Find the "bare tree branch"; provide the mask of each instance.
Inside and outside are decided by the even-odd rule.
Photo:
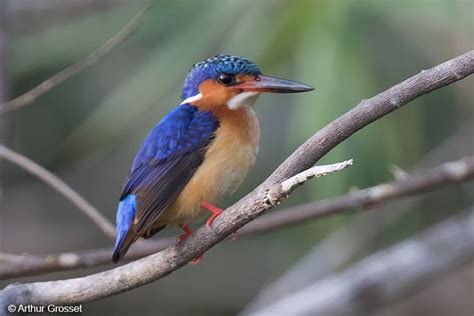
[[[12,163],[17,165],[29,172],[43,181],[69,200],[75,205],[87,216],[110,238],[115,238],[115,226],[103,215],[86,200],[63,181],[52,173],[39,165],[30,159],[13,151],[5,146],[0,144],[0,157],[4,158]]]
[[[353,164],[353,160],[351,159],[343,162],[325,166],[316,166],[308,169],[286,180],[281,183],[281,190],[287,194],[291,193],[294,189],[303,184],[310,179],[317,177],[321,177],[333,172],[341,170]]]
[[[320,177],[345,168],[352,165],[352,161],[345,161],[345,162],[332,165],[320,166],[296,175],[294,179],[290,178],[288,182],[283,187],[280,183],[275,185],[263,195],[263,200],[259,203],[264,203],[268,207],[276,205],[280,201],[287,197],[296,186],[300,185],[314,177]],[[224,234],[226,234],[225,230],[229,227],[226,223],[221,223],[219,236],[215,234],[219,231],[219,226],[211,232],[207,229],[201,229],[195,233],[197,234],[201,233],[202,236],[209,236],[206,238],[225,238]],[[4,303],[10,299],[14,298],[17,304],[20,297],[19,293],[14,294],[10,293],[0,293],[0,311],[3,311],[5,307]],[[57,258],[59,263],[64,266],[68,265],[75,262],[77,258],[71,254],[63,254]],[[77,295],[81,296],[86,293],[80,294],[71,288],[72,292],[68,296],[68,300],[77,298]],[[185,240],[174,247],[186,246],[187,241]],[[176,258],[180,257],[174,249],[171,256]],[[79,290],[81,292],[90,290],[92,285],[88,284],[87,289]],[[122,266],[113,270],[123,270],[125,266]],[[166,252],[172,249],[173,247],[169,247],[162,252]],[[153,273],[151,269],[147,269],[150,270],[144,274]],[[99,291],[103,290],[107,291],[107,285]],[[225,212],[220,217],[226,217]],[[52,294],[55,295],[60,294],[57,292]],[[81,285],[86,285],[87,281]],[[39,296],[45,295],[47,293],[44,293]],[[116,281],[123,282],[117,279]],[[214,237],[212,234],[214,231]],[[44,298],[39,299],[43,300]]]
[[[349,315],[366,315],[380,307],[389,304],[430,280],[474,260],[474,208],[471,208],[468,212],[445,221],[431,228],[414,238],[402,242],[390,248],[371,255],[340,274],[329,276],[266,307],[246,315],[323,315],[328,316]]]
[[[92,251],[86,251],[78,253],[65,253],[40,256],[32,256],[27,254],[17,255],[4,253],[0,253],[0,264],[3,260],[3,264],[0,268],[0,279],[8,278],[20,275],[33,275],[41,272],[49,272],[82,268],[91,268],[96,266],[110,263],[110,257],[113,249],[100,249]],[[309,169],[287,180],[282,183],[282,194],[290,194],[296,187],[301,185],[314,177],[321,177],[348,167],[352,165],[352,160],[342,162],[330,165],[318,166]],[[166,248],[174,242],[176,238],[163,238],[155,242],[144,241],[142,240],[136,245],[139,247],[133,247],[127,255],[128,261],[132,258],[139,258]]]
[[[123,42],[133,33],[137,30],[145,14],[152,5],[152,2],[149,2],[116,34],[100,47],[83,59],[58,73],[22,95],[12,100],[0,105],[0,114],[14,110],[27,105],[33,102],[37,98],[73,76],[77,74],[98,62],[103,57],[112,51],[116,47]]]
[[[110,270],[75,279],[22,284],[11,284],[0,292],[0,311],[4,311],[7,304],[71,304],[99,299],[123,292],[157,280],[170,274],[224,239],[234,231],[261,215],[285,198],[286,194],[282,192],[280,183],[289,178],[309,168],[331,149],[363,127],[393,111],[410,101],[433,90],[462,79],[474,72],[474,51],[470,51],[431,69],[424,71],[405,81],[370,99],[362,102],[356,107],[334,121],[318,132],[290,156],[264,183],[232,206],[226,209],[214,222],[212,231],[203,226],[181,243],[170,247],[158,253]]]
[[[340,197],[308,203],[286,209],[282,211],[272,213],[249,224],[239,231],[239,232],[248,234],[274,230],[274,229],[305,222],[309,220],[338,213],[342,211],[359,207],[369,210],[378,205],[402,196],[407,196],[412,195],[439,187],[462,181],[470,180],[474,178],[474,157],[468,157],[457,161],[445,163],[439,166],[412,176],[407,175],[405,179],[398,180],[347,194]]]
[[[386,183],[338,197],[310,203],[294,207],[287,208],[264,216],[250,223],[238,231],[239,237],[247,236],[266,232],[315,219],[331,214],[336,214],[359,207],[365,207],[369,205],[371,210],[376,206],[386,203],[394,199],[433,190],[437,188],[469,180],[474,178],[474,156],[457,161],[446,163],[426,171],[413,175],[409,175],[404,179]],[[112,248],[95,249],[76,252],[53,254],[38,256],[25,254],[19,255],[6,255],[15,257],[14,264],[10,264],[6,259],[0,267],[0,280],[18,277],[85,268],[90,268],[110,264],[110,259]],[[132,247],[123,260],[127,261],[135,260],[164,249],[175,242],[175,238],[162,238],[155,241],[145,241],[138,247]],[[0,264],[3,258],[0,254]],[[67,262],[63,258],[68,258]]]

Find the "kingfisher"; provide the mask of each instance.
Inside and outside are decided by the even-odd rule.
[[[240,186],[255,161],[258,152],[260,135],[259,122],[252,107],[260,93],[292,93],[310,91],[313,87],[293,81],[263,75],[255,63],[243,57],[228,55],[217,55],[195,64],[185,78],[182,90],[182,102],[158,122],[145,139],[134,160],[130,172],[123,185],[116,214],[116,239],[112,260],[115,264],[123,257],[131,245],[140,238],[148,239],[167,226],[180,226],[185,232],[176,239],[181,241],[193,232],[188,225],[193,219],[201,218],[209,211],[211,215],[205,224],[210,230],[213,221],[223,211],[214,205],[231,194]]]

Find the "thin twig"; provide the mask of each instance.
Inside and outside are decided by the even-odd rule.
[[[407,175],[406,178],[382,184],[369,188],[353,192],[343,196],[304,204],[269,214],[250,223],[240,230],[238,234],[254,234],[268,231],[305,222],[333,214],[338,214],[343,211],[358,208],[370,210],[379,205],[400,197],[414,195],[429,190],[433,190],[439,187],[474,179],[474,157],[467,157],[460,160],[446,163],[426,171],[411,175]]]
[[[86,200],[63,181],[52,173],[28,158],[0,144],[0,157],[4,158],[12,163],[17,165],[39,178],[69,200],[75,205],[86,215],[109,237],[113,239],[115,238],[115,226],[103,215]]]
[[[339,214],[355,208],[365,208],[369,206],[372,211],[377,206],[383,205],[392,200],[434,190],[438,188],[474,179],[474,156],[456,161],[443,164],[429,170],[412,175],[408,175],[403,179],[390,182],[354,192],[338,197],[310,203],[288,208],[265,215],[248,224],[238,231],[239,238],[256,234],[269,232],[292,225],[303,223],[332,214]],[[11,265],[3,265],[0,269],[0,280],[18,277],[85,268],[92,268],[109,264],[112,248],[106,249],[94,249],[66,254],[75,261],[69,261],[67,265],[62,264],[64,253],[37,256],[25,254],[21,255],[24,259],[21,264]],[[162,238],[155,241],[150,241],[143,243],[138,247],[132,247],[125,257],[123,261],[132,261],[164,249],[175,242],[175,238]]]
[[[470,51],[431,69],[424,71],[376,96],[363,102],[355,108],[334,121],[317,133],[291,155],[264,183],[232,206],[226,209],[214,222],[211,230],[203,226],[182,242],[160,252],[116,268],[83,277],[64,280],[21,284],[17,283],[8,286],[0,292],[0,311],[5,311],[8,304],[31,304],[36,305],[59,304],[72,304],[100,299],[150,283],[168,275],[186,264],[223,240],[233,232],[267,211],[287,196],[282,193],[280,183],[289,178],[311,167],[323,156],[338,144],[360,129],[397,109],[417,97],[464,78],[474,72],[474,51]]]
[[[351,159],[349,160],[334,164],[321,166],[315,166],[304,171],[286,180],[281,183],[281,188],[283,192],[290,193],[296,188],[312,178],[326,176],[327,174],[335,172],[343,169],[347,167],[352,166],[353,160]]]
[[[123,42],[133,33],[137,30],[145,14],[150,8],[153,2],[149,2],[116,34],[100,47],[83,59],[51,77],[32,89],[18,97],[12,100],[0,105],[0,114],[14,110],[27,105],[33,102],[37,98],[73,76],[76,75],[99,61],[103,57],[109,53],[116,47]]]

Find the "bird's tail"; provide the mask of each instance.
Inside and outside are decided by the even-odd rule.
[[[130,230],[133,219],[135,215],[136,207],[136,195],[128,195],[123,199],[121,200],[118,206],[116,217],[116,238],[114,250],[112,257],[112,262],[117,263],[125,254],[128,250],[131,245],[137,238],[135,238],[133,230]]]

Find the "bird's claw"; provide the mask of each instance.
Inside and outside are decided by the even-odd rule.
[[[180,235],[177,238],[176,243],[178,244],[180,243],[189,236],[188,234],[184,233]]]
[[[211,229],[212,224],[215,219],[220,215],[221,215],[222,211],[215,211],[211,217],[210,216],[206,223],[206,227],[209,229]]]
[[[188,237],[188,236],[192,234],[192,230],[187,226],[188,225],[182,224],[177,225],[182,229],[183,229],[184,233],[178,236],[176,242],[178,244]]]
[[[195,264],[194,265],[198,264],[202,261],[203,257],[203,255],[201,255],[195,258],[191,261],[191,264]]]

